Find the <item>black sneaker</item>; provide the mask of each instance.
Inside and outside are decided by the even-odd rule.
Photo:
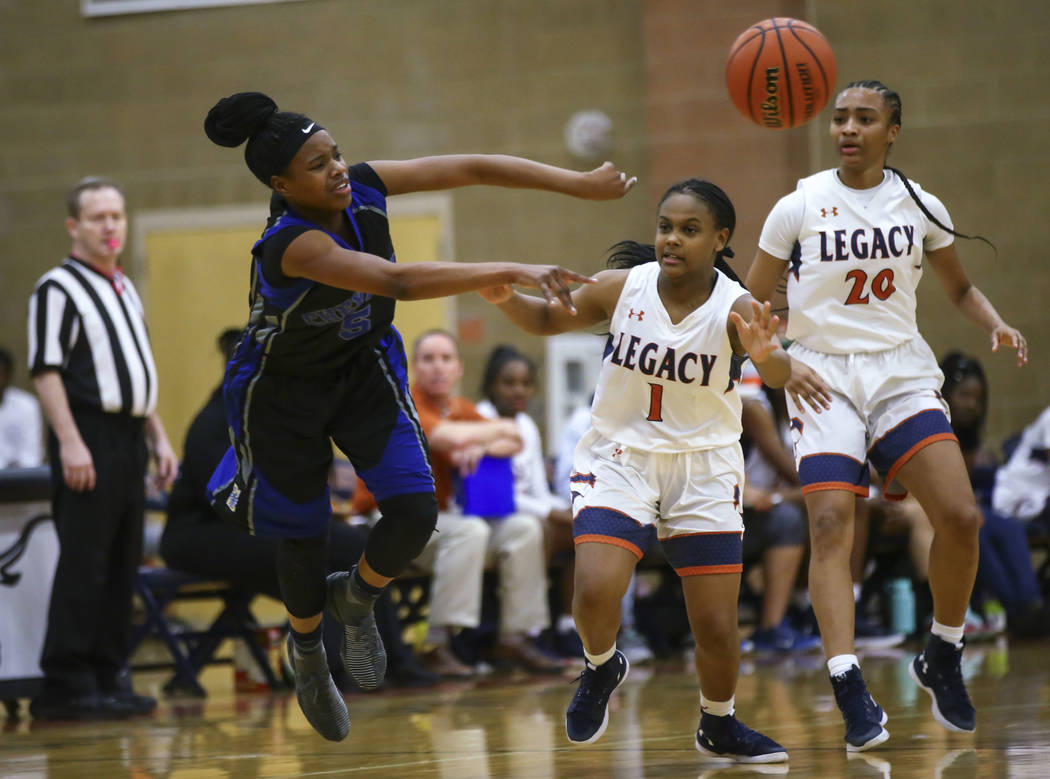
[[[369,611],[363,618],[354,619],[346,614],[346,590],[350,585],[350,572],[337,572],[327,576],[327,588],[326,607],[329,613],[344,625],[340,656],[346,671],[358,686],[367,691],[377,689],[382,683],[386,674],[387,659],[384,645],[377,628],[373,612]]]
[[[890,734],[883,726],[888,718],[884,711],[874,700],[867,689],[859,668],[853,665],[846,673],[831,677],[837,704],[841,712],[846,725],[847,752],[860,752],[886,742]]]
[[[293,638],[289,634],[287,646],[289,661],[294,672],[296,694],[299,705],[309,723],[323,737],[332,741],[341,741],[347,736],[350,725],[350,718],[344,699],[336,686],[328,669],[323,643],[316,652],[300,656],[295,649]]]
[[[695,736],[695,746],[700,753],[710,758],[723,758],[746,764],[781,763],[789,760],[785,748],[766,736],[749,728],[732,715],[716,716],[703,712]]]
[[[931,636],[925,650],[919,654],[909,666],[909,673],[916,684],[929,694],[932,700],[932,712],[936,721],[949,730],[957,732],[974,732],[976,713],[965,688],[960,666],[962,650],[936,636]]]
[[[629,663],[622,651],[616,650],[612,658],[601,665],[596,667],[585,661],[585,669],[577,679],[579,686],[566,713],[566,732],[570,741],[581,744],[593,743],[601,737],[608,725],[608,705],[611,694],[623,681],[629,673]]]

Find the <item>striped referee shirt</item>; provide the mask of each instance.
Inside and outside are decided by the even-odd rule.
[[[39,280],[29,301],[28,326],[28,352],[30,372],[33,376],[50,369],[61,372],[71,409],[86,408],[141,417],[147,416],[155,410],[157,399],[156,369],[148,338],[141,301],[130,281],[118,270],[111,278],[80,259],[68,257],[61,265],[49,271]]]

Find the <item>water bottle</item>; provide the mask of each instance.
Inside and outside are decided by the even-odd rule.
[[[916,628],[915,599],[911,581],[907,578],[897,578],[889,581],[889,592],[891,627],[893,632],[908,635],[912,634]]]

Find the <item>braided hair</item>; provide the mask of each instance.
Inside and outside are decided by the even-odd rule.
[[[248,168],[264,185],[271,186],[271,177],[284,173],[300,148],[311,136],[324,128],[301,113],[281,111],[270,97],[260,92],[242,92],[221,99],[210,109],[204,123],[205,134],[217,145],[233,148],[247,141],[244,156]]]
[[[843,89],[857,88],[868,89],[879,93],[885,103],[890,110],[889,124],[900,126],[902,117],[902,102],[899,94],[877,80],[859,80],[847,84]],[[945,225],[931,213],[914,190],[911,183],[902,171],[889,165],[884,165],[884,168],[896,174],[900,179],[913,200],[930,220],[944,230],[959,238],[982,241],[991,247],[997,256],[997,247],[988,239],[979,235],[969,235],[961,233]]]
[[[709,181],[693,178],[674,183],[663,195],[658,204],[658,208],[673,194],[689,194],[707,206],[711,212],[717,229],[728,229],[729,233],[725,246],[716,253],[715,267],[736,282],[743,283],[726,260],[735,256],[728,243],[735,229],[736,216],[734,207],[729,197],[721,188]],[[657,260],[654,245],[630,240],[615,243],[608,251],[607,267],[615,269],[625,269]]]

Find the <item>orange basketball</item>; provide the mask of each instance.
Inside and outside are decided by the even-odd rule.
[[[822,34],[810,24],[793,18],[777,17],[756,23],[739,35],[730,49],[726,66],[726,82],[731,100],[744,116],[763,127],[781,129],[799,126],[817,115],[829,100],[836,78],[836,64],[832,49]]]

